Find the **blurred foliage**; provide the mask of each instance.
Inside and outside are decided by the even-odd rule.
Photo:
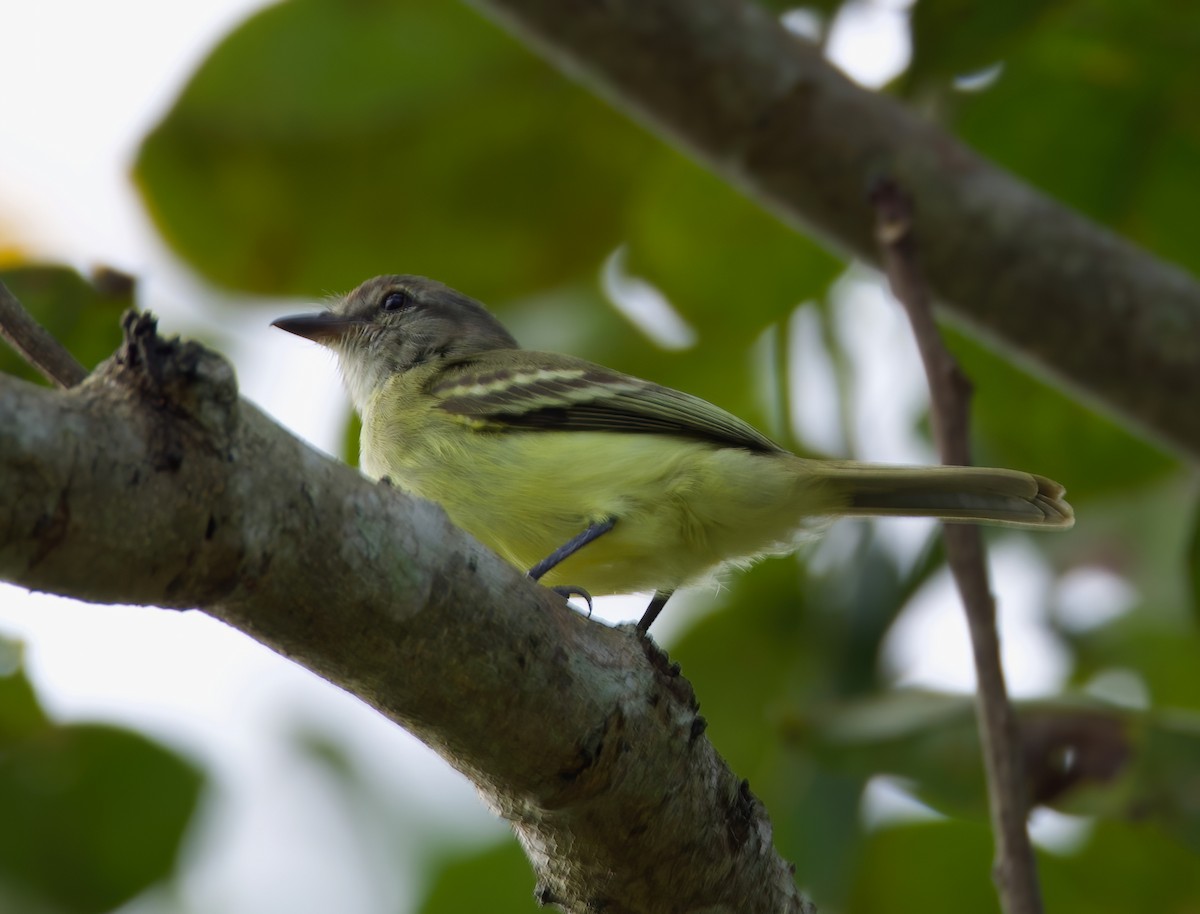
[[[538,909],[534,899],[533,879],[529,863],[515,840],[471,853],[455,852],[442,865],[420,909],[423,914],[458,914],[471,911],[486,911],[490,914],[504,914],[508,912],[528,912]]]
[[[897,899],[903,899],[904,908],[926,914],[991,914],[1000,910],[990,881],[977,879],[973,874],[986,871],[990,866],[992,846],[990,835],[985,825],[960,822],[923,822],[881,829],[867,837],[851,889],[846,909],[861,914],[881,914],[897,910]]]
[[[1176,461],[1151,443],[1134,435],[1116,422],[1019,369],[988,348],[952,328],[944,328],[947,343],[975,386],[971,405],[976,437],[975,459],[979,464],[1022,467],[1053,479],[1067,481],[1070,498],[1076,502],[1158,481],[1176,470]]]
[[[650,138],[458,3],[296,0],[264,9],[225,41],[202,66],[168,116],[145,141],[135,172],[153,216],[167,239],[210,279],[227,286],[273,293],[315,294],[349,287],[378,272],[415,272],[434,275],[485,298],[536,290],[594,269],[621,240],[622,202],[633,192],[626,178],[652,150]]]
[[[984,0],[921,0],[913,8],[911,20],[912,60],[902,79],[902,85],[944,91],[950,89],[955,79],[973,75],[1006,60],[1038,26],[1040,19],[1048,18],[1072,3],[1041,0],[1012,0],[1003,4],[989,3]]]
[[[842,264],[560,74],[463,5],[425,0],[288,0],[254,15],[214,50],[140,148],[133,174],[154,222],[178,256],[209,281],[244,292],[319,296],[387,271],[429,273],[493,304],[526,346],[566,350],[699,394],[787,438],[778,381],[788,375],[785,329],[796,304],[815,300],[827,322],[842,304],[828,291]],[[914,559],[901,559],[864,523],[841,551],[812,549],[731,578],[714,610],[698,618],[671,649],[701,697],[711,739],[772,811],[778,845],[824,912],[996,911],[976,734],[966,698],[896,687],[880,664],[885,638],[942,559],[932,542]],[[1200,910],[1200,676],[1200,522],[1193,489],[1172,457],[954,329],[949,341],[975,384],[974,423],[978,461],[1027,468],[1065,482],[1081,521],[1073,535],[1037,540],[1052,575],[1094,566],[1122,577],[1135,595],[1131,611],[1066,625],[1054,588],[1038,609],[1071,658],[1062,694],[1023,706],[1027,777],[1036,800],[1089,819],[1077,846],[1040,854],[1048,911]],[[890,90],[941,119],[976,148],[1050,194],[1188,269],[1200,268],[1191,225],[1200,201],[1200,7],[1119,0],[918,0],[912,11],[913,61]],[[533,877],[513,842],[500,848],[440,851],[423,910],[533,911]],[[77,275],[30,269],[2,277],[89,366],[116,347],[119,303],[97,295]],[[620,268],[655,285],[696,333],[695,346],[667,351],[638,330],[601,292],[600,272],[618,250]],[[0,679],[0,734],[57,734],[40,752],[73,752],[104,772],[106,746],[131,737],[47,723],[19,675]],[[863,789],[885,774],[944,819],[864,824]],[[166,870],[162,853],[128,861],[89,843],[79,880],[122,877],[136,863],[143,887]],[[84,810],[104,804],[62,787],[28,835],[66,820],[68,795]],[[1104,702],[1097,685],[1117,675],[1145,692],[1144,705]],[[824,337],[835,369],[851,364],[847,342],[830,332]],[[22,845],[44,867],[76,847]],[[839,414],[848,426],[854,415],[843,371]],[[842,6],[824,0],[806,6],[830,22]],[[79,910],[60,881],[53,910]],[[118,771],[104,785],[81,777],[78,790],[121,787]],[[355,815],[372,815],[361,793],[346,791]],[[32,799],[11,798],[14,815],[31,815]],[[335,768],[345,762],[331,747],[319,753]],[[345,451],[353,461],[357,429],[350,426]],[[116,828],[98,813],[85,828]],[[797,4],[757,0],[777,13]],[[38,764],[46,778],[65,764]]]
[[[1196,909],[1196,899],[1200,897],[1200,872],[1194,851],[1184,847],[1151,826],[1134,822],[1100,821],[1088,838],[1085,852],[1043,856],[1040,872],[1047,910],[1093,912],[1097,914],[1119,914],[1131,910],[1182,913]]]
[[[0,270],[0,279],[29,312],[89,370],[114,353],[121,340],[120,315],[134,303],[132,281],[116,272],[101,270],[89,280],[67,267],[51,265],[31,265]],[[0,346],[0,372],[43,383],[48,383],[8,346]]]
[[[1190,240],[1194,213],[1200,205],[1200,185],[1195,176],[1200,153],[1200,123],[1194,115],[1200,104],[1200,6],[1186,3],[1141,4],[1128,0],[1025,0],[1000,4],[977,0],[919,0],[913,18],[914,64],[905,80],[910,90],[936,94],[944,103],[951,127],[976,148],[1037,186],[1163,256],[1195,272],[1200,270],[1200,252]],[[983,92],[954,92],[952,79],[1002,63],[1000,77]]]
[[[102,914],[173,875],[185,831],[197,804],[204,777],[191,763],[132,731],[98,724],[56,724],[45,715],[20,668],[18,644],[0,638],[0,821],[0,910],[38,914]]]
[[[1189,586],[1191,607],[1194,619],[1200,624],[1200,510],[1196,510],[1193,514],[1186,550],[1185,562],[1189,573]]]
[[[817,12],[827,16],[832,15],[841,5],[840,0],[815,0],[811,2],[801,4],[793,0],[754,0],[757,4],[777,13],[784,13],[794,9],[801,8]]]
[[[717,335],[727,347],[744,345],[756,337],[763,327],[787,313],[803,296],[819,292],[842,272],[842,264],[815,244],[781,225],[773,216],[698,165],[663,154],[639,169],[640,190],[629,208],[629,224],[624,241],[631,251],[629,269],[667,292],[672,299],[687,306],[687,319],[702,328],[705,335]]]

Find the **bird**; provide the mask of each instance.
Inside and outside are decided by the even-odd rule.
[[[360,464],[365,475],[441,505],[451,520],[504,559],[562,594],[595,595],[652,591],[653,597],[637,626],[644,633],[678,588],[715,579],[722,570],[747,566],[760,558],[794,552],[824,520],[844,516],[926,516],[950,521],[1063,531],[1075,520],[1062,485],[1042,476],[1003,468],[894,466],[801,457],[785,449],[744,421],[703,399],[566,354],[525,349],[480,302],[431,278],[398,274],[371,278],[321,311],[276,319],[273,326],[323,345],[335,353],[346,389],[362,420]]]

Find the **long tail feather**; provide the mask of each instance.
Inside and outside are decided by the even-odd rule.
[[[848,515],[928,516],[951,521],[978,522],[1006,526],[1068,529],[1074,524],[1074,511],[1065,499],[1063,486],[1044,477],[1012,470],[969,467],[885,467],[858,464],[826,468],[831,481],[844,498],[837,513]]]

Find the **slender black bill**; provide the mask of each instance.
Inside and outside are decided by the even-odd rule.
[[[320,343],[340,336],[352,327],[361,324],[360,320],[343,316],[330,311],[287,316],[272,321],[273,326],[304,338]]]

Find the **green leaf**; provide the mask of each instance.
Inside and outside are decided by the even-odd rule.
[[[678,154],[666,150],[642,166],[639,196],[632,203],[628,228],[629,270],[660,288],[698,332],[701,339],[714,339],[727,348],[750,343],[767,325],[786,318],[803,299],[820,297],[843,269],[842,263],[707,171]]]
[[[263,10],[230,35],[202,66],[166,117],[143,142],[134,176],[156,224],[175,250],[209,279],[227,286],[273,293],[313,294],[348,288],[379,272],[413,272],[436,276],[485,300],[543,289],[597,269],[619,242],[628,178],[652,141],[617,114],[558,74],[495,27],[458,4],[421,0],[394,3],[369,0],[348,6],[334,0],[294,0]]]
[[[754,0],[760,5],[774,12],[781,13],[796,9],[814,10],[827,16],[831,16],[842,4],[842,0],[812,0],[802,3],[795,0]]]
[[[1142,714],[1131,729],[1133,757],[1121,784],[1114,791],[1123,802],[1119,811],[1121,818],[1153,825],[1162,833],[1200,856],[1200,794],[1196,782],[1196,772],[1200,770],[1200,715],[1169,711]]]
[[[880,828],[866,838],[864,850],[853,878],[850,902],[845,909],[856,914],[889,914],[898,910],[920,912],[924,914],[988,914],[999,910],[990,874],[992,850],[991,838],[985,825],[948,822],[917,823]]]
[[[985,91],[956,95],[954,126],[965,141],[1045,191],[1161,255],[1195,271],[1200,267],[1200,251],[1189,241],[1200,202],[1200,184],[1193,179],[1200,152],[1200,130],[1194,117],[1200,62],[1191,37],[1200,33],[1200,8],[1190,4],[1143,4],[1079,0],[1055,5],[1037,13],[1036,28],[1027,29],[1004,53],[1001,77]],[[1010,4],[980,4],[971,8],[1007,8]],[[959,42],[957,31],[946,44]]]
[[[993,351],[952,328],[944,328],[946,341],[974,386],[971,413],[976,446],[976,464],[1013,467],[1053,478],[1067,487],[1069,497],[1076,501],[1118,492],[1163,479],[1178,468],[1175,459],[1124,429],[1112,420],[1092,410],[1018,368]]]
[[[1185,912],[1200,908],[1200,872],[1194,852],[1144,822],[1099,822],[1082,849],[1073,853],[1040,855],[1039,870],[1047,911],[1099,914],[1126,914],[1131,911],[1160,912]]]
[[[22,647],[19,642],[0,637],[0,745],[16,741],[43,730],[48,726],[48,721],[36,698],[31,685],[25,676],[20,673],[21,665]]]
[[[1193,513],[1186,548],[1186,554],[1184,560],[1192,613],[1197,622],[1200,622],[1200,503],[1198,503]]]
[[[865,914],[910,910],[931,914],[955,914],[966,911],[983,913],[999,911],[991,878],[992,839],[984,826],[946,821],[884,827],[871,834],[854,877],[852,899],[844,910]],[[1181,912],[1195,908],[1200,899],[1200,873],[1194,854],[1151,828],[1132,823],[1100,822],[1079,850],[1068,853],[1038,853],[1038,869],[1047,911],[1095,914],[1122,914],[1129,911]]]
[[[0,678],[0,802],[4,826],[0,831],[0,902],[20,899],[21,910],[56,912],[60,914],[102,914],[124,903],[152,885],[173,875],[184,832],[195,810],[203,778],[191,763],[136,733],[105,725],[60,725],[47,721],[22,673],[14,672]]]
[[[88,370],[113,353],[121,342],[120,315],[133,304],[132,286],[118,274],[105,272],[101,282],[92,283],[70,268],[51,265],[35,265],[0,271],[0,277],[29,313],[75,356]],[[45,382],[39,374],[7,346],[0,346],[0,371],[31,380]]]
[[[922,0],[913,6],[911,18],[912,59],[905,80],[908,85],[925,88],[931,83],[969,75],[999,63],[1044,20],[1065,3],[1042,0],[1008,0],[1002,4],[982,0]]]
[[[1196,658],[1200,656],[1200,632],[1181,616],[1178,626],[1164,619],[1149,620],[1150,607],[1138,606],[1124,616],[1102,628],[1076,637],[1073,642],[1076,665],[1072,681],[1083,684],[1102,671],[1118,669],[1135,671],[1158,706],[1200,711],[1200,678],[1196,674]]]
[[[492,914],[525,914],[537,908],[534,898],[534,879],[529,863],[515,840],[510,840],[476,853],[456,855],[442,861],[434,877],[431,889],[418,910],[423,914],[460,914],[464,912],[488,912]]]
[[[908,781],[913,794],[939,812],[982,821],[986,819],[986,797],[972,702],[968,697],[909,690],[879,693],[853,702],[827,704],[815,710],[802,726],[788,736],[805,747],[828,768],[846,773],[855,772],[865,780],[880,773],[901,777]]]
[[[1151,822],[1164,834],[1200,853],[1200,799],[1191,773],[1200,770],[1200,714],[1181,712],[1138,712],[1093,702],[1060,700],[1024,703],[1018,706],[1026,787],[1032,803],[1080,815]],[[846,703],[828,703],[790,725],[787,737],[832,772],[864,779],[882,773],[903,779],[915,796],[943,814],[986,822],[987,802],[973,702],[969,697],[902,689]]]

